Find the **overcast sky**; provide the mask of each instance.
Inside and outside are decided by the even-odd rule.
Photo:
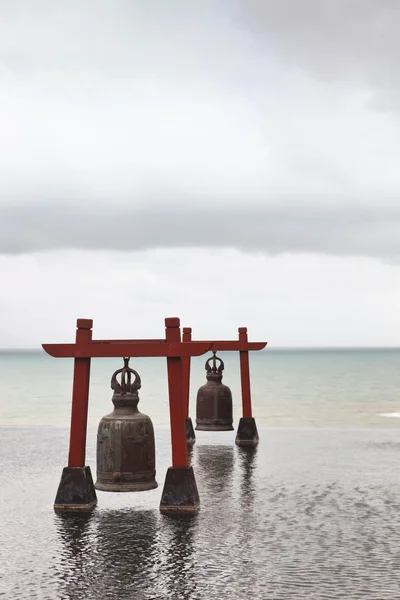
[[[248,325],[251,339],[268,340],[271,348],[286,346],[400,346],[400,74],[400,3],[396,0],[202,0],[13,0],[0,0],[0,325],[0,347],[37,347],[43,342],[72,341],[77,316],[95,319],[95,337],[161,337],[164,316],[178,316],[200,338],[236,337],[237,326]]]

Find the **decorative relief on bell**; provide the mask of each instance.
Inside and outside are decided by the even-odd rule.
[[[196,430],[213,431],[227,431],[233,429],[233,409],[232,394],[230,388],[222,383],[224,364],[222,360],[213,351],[213,356],[208,359],[205,364],[207,383],[199,388],[197,396],[196,409]]]
[[[97,490],[118,492],[127,491],[139,491],[153,489],[158,485],[155,479],[155,445],[153,424],[149,417],[138,410],[139,395],[138,391],[141,387],[141,380],[139,374],[129,367],[129,358],[124,358],[124,367],[116,371],[111,378],[111,388],[114,392],[112,399],[114,410],[102,418],[99,424],[97,439],[97,480],[95,486]],[[116,378],[121,373],[121,382]]]

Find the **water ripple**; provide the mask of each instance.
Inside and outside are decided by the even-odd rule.
[[[400,598],[400,531],[398,524],[400,509],[400,484],[398,476],[398,445],[394,436],[386,432],[353,433],[349,432],[277,432],[263,432],[262,442],[256,452],[244,452],[229,443],[221,443],[225,438],[206,434],[198,440],[191,456],[203,505],[197,518],[189,519],[165,517],[158,512],[158,505],[163,476],[169,463],[169,443],[167,435],[158,434],[159,453],[157,469],[160,488],[143,494],[99,494],[99,505],[91,517],[55,517],[51,506],[60,472],[60,457],[53,450],[60,434],[49,432],[45,435],[3,433],[0,448],[6,469],[0,474],[2,527],[2,543],[0,547],[0,596],[12,600],[99,600],[117,599],[160,600],[268,599],[369,600]]]

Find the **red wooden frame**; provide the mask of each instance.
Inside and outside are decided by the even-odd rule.
[[[89,319],[78,319],[75,344],[42,344],[43,349],[51,356],[59,358],[74,358],[74,368],[68,467],[85,467],[86,442],[90,373],[91,359],[95,357],[166,357],[167,361],[172,452],[173,467],[188,467],[188,459],[185,428],[185,413],[182,401],[182,358],[202,355],[211,349],[211,342],[181,342],[180,322],[179,318],[165,318],[165,339],[111,340],[92,340],[93,321]]]
[[[190,360],[191,356],[199,356],[211,351],[238,351],[240,355],[240,364],[243,417],[252,418],[249,363],[248,351],[257,351],[265,348],[267,342],[248,342],[247,328],[240,326],[238,340],[202,341],[192,341],[192,328],[183,328],[182,337],[179,318],[165,318],[165,339],[92,340],[93,321],[89,319],[78,319],[75,344],[42,344],[45,353],[57,358],[74,358],[74,366],[68,468],[85,468],[87,424],[91,359],[99,357],[166,357],[167,363],[172,454],[172,466],[179,469],[188,467],[188,454],[186,436],[186,422],[189,412]]]
[[[211,341],[205,342],[211,344],[210,350],[215,352],[238,351],[240,356],[241,391],[242,393],[242,416],[248,418],[252,418],[251,394],[250,379],[249,356],[249,351],[258,351],[266,348],[267,342],[248,342],[247,327],[238,327],[238,340]],[[182,360],[182,383],[183,403],[185,410],[185,420],[189,417],[190,370],[191,363],[190,356],[185,356]],[[187,342],[198,343],[192,341],[192,328],[184,327],[182,339],[186,344]]]

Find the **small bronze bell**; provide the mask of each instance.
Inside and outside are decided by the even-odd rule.
[[[207,383],[199,388],[197,396],[196,417],[196,430],[213,431],[225,431],[232,430],[233,417],[232,396],[230,388],[222,383],[222,372],[224,369],[224,363],[213,351],[213,356],[208,359],[205,364]],[[221,364],[217,367],[216,363],[217,359]],[[211,368],[210,361],[214,361]]]
[[[103,417],[99,423],[97,439],[97,480],[95,486],[96,490],[117,492],[149,490],[158,487],[155,478],[155,452],[154,429],[150,418],[137,410],[139,399],[138,391],[141,386],[141,380],[139,374],[129,367],[129,358],[124,358],[124,367],[113,374],[111,381],[111,387],[114,391],[112,399],[115,408],[111,413]],[[121,384],[117,380],[117,376],[121,372]],[[131,374],[135,375],[135,381],[131,382]]]

